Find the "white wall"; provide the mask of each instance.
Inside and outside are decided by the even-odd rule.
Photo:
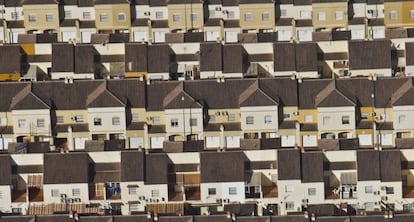
[[[336,131],[345,130],[343,131],[351,130],[355,129],[355,107],[319,107],[321,108],[317,108],[318,116],[318,128],[320,132],[325,131]],[[342,117],[344,116],[348,116],[349,118],[349,124],[342,124]],[[323,121],[324,117],[330,117],[330,122],[325,125],[324,126]]]
[[[252,107],[242,107],[240,108],[241,116],[241,127],[242,131],[247,131],[251,130],[255,131],[266,130],[273,130],[278,129],[278,107],[276,106],[256,106]],[[249,116],[253,116],[254,118],[254,123],[252,124],[246,124],[246,117],[248,117]],[[265,116],[266,116],[269,115],[273,118],[271,118],[272,122],[268,124],[265,124]]]
[[[200,164],[200,156],[199,152],[188,152],[184,153],[168,153],[168,156],[173,163],[176,164]]]
[[[0,194],[1,192],[0,201],[0,211],[6,213],[10,213],[12,209],[11,208],[11,186],[9,185],[4,185],[0,186]]]
[[[39,110],[13,110],[12,112],[13,124],[13,129],[15,134],[36,135],[49,135],[51,131],[50,128],[51,128],[50,117],[50,110],[48,109],[43,109]],[[39,119],[43,119],[44,121],[44,127],[37,127],[37,120]],[[25,120],[25,126],[20,128],[18,125],[19,121],[19,119],[21,120]]]
[[[252,150],[248,151],[244,151],[245,154],[250,161],[276,161],[277,159],[277,151],[275,150]],[[277,167],[276,165],[275,167]]]
[[[107,151],[103,152],[88,152],[88,154],[93,161],[93,162],[98,163],[120,163],[121,161],[121,152],[113,151]]]
[[[120,133],[124,132],[126,129],[126,125],[125,108],[123,107],[106,107],[102,108],[88,108],[88,113],[89,131],[92,133],[108,133],[112,132],[117,131]],[[120,119],[120,125],[112,125],[112,118],[114,117],[119,117]],[[101,118],[102,120],[102,125],[98,126],[94,126],[94,118]]]
[[[147,203],[153,203],[148,200],[152,199],[153,201],[158,199],[159,203],[163,203],[162,198],[166,201],[168,201],[168,184],[143,185],[145,183],[136,181],[138,182],[120,182],[121,190],[121,196],[123,204],[122,209],[122,214],[126,215],[130,214],[129,209],[129,202],[140,202],[139,207],[141,211],[144,211]],[[130,185],[137,186],[137,194],[130,195],[128,192],[128,186]],[[152,190],[159,190],[159,197],[152,197]]]
[[[202,109],[200,108],[194,108],[192,109],[171,109],[165,110],[165,125],[167,134],[183,134],[185,128],[185,132],[186,134],[195,133],[199,133],[203,132],[203,116]],[[191,126],[190,128],[190,118],[194,118],[197,119],[197,126]],[[177,119],[178,121],[178,126],[176,127],[172,127],[171,124],[171,120],[173,119]],[[183,120],[185,120],[185,126],[183,124]]]
[[[67,198],[80,198],[82,203],[88,203],[89,201],[89,193],[88,184],[86,183],[73,183],[71,184],[44,184],[43,186],[44,198],[44,202],[45,204],[50,203],[61,203],[61,199],[60,194],[67,194]],[[59,191],[59,195],[56,197],[52,197],[52,192],[51,194],[52,189],[58,189]],[[73,196],[72,193],[72,189],[80,189],[80,195],[78,196]]]
[[[245,198],[245,186],[244,182],[227,182],[223,183],[202,183],[200,184],[201,196],[201,202],[206,203],[216,203],[217,198],[218,199],[229,199],[231,203],[232,202],[236,201],[237,202],[244,202]],[[229,192],[229,188],[232,187],[236,187],[237,191],[237,195],[230,195]],[[208,189],[211,188],[216,188],[216,195],[208,195]]]
[[[393,106],[393,126],[395,130],[410,130],[414,129],[414,106]],[[402,116],[405,116],[405,121],[400,122],[400,116],[402,121]]]

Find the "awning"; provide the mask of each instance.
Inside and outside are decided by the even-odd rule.
[[[28,175],[28,178],[27,187],[34,187],[41,188],[43,184],[43,175]]]
[[[348,172],[344,173],[341,173],[340,180],[341,178],[341,184],[357,184],[357,177],[356,172]]]

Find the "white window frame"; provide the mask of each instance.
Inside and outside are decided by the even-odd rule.
[[[192,13],[191,16],[191,21],[198,21],[198,14],[196,13]]]
[[[397,20],[398,18],[398,12],[395,10],[391,10],[389,13],[389,19],[392,20]]]
[[[156,11],[155,14],[156,19],[163,19],[164,17],[164,13],[161,11]]]
[[[172,120],[171,118],[170,125],[171,127],[176,128],[174,127],[179,127],[179,122],[178,118],[173,118]]]
[[[411,10],[409,13],[409,17],[410,19],[414,19],[414,10]]]
[[[247,116],[246,119],[246,125],[254,125],[254,116]]]
[[[341,121],[342,125],[349,125],[350,123],[350,116],[346,115],[341,117]]]
[[[36,122],[36,126],[39,128],[44,128],[45,126],[45,119],[37,119]]]
[[[98,117],[95,117],[93,120],[94,127],[95,126],[102,126],[102,118]]]
[[[160,192],[157,188],[156,190],[151,190],[151,197],[156,198],[160,196]]]
[[[87,11],[85,11],[82,13],[83,19],[85,19],[86,20],[91,19],[91,12]]]
[[[64,116],[56,116],[56,123],[64,123]]]
[[[191,118],[190,121],[190,126],[195,127],[198,125],[198,123],[197,125],[198,121],[197,118]]]
[[[305,123],[309,123],[313,122],[313,117],[310,113],[310,115],[305,115],[304,118]]]
[[[230,19],[234,19],[235,17],[235,12],[233,11],[228,11],[227,14],[227,18]]]
[[[208,195],[216,195],[217,193],[216,188],[208,188]]]
[[[324,126],[329,125],[330,125],[331,121],[331,117],[329,116],[324,116],[323,119],[323,124]]]
[[[308,188],[308,196],[316,196],[317,192],[317,189],[315,188]]]
[[[373,186],[372,185],[370,186],[365,186],[365,192],[366,194],[370,194],[373,193]]]
[[[116,126],[120,125],[120,117],[112,117],[112,125]]]
[[[109,18],[108,14],[106,13],[101,13],[99,16],[100,22],[108,22]]]
[[[229,187],[229,195],[237,195],[237,187]]]
[[[117,17],[118,21],[122,22],[126,21],[126,14],[122,12],[120,13],[118,13]]]
[[[336,11],[335,14],[335,19],[338,21],[340,21],[344,19],[344,12],[342,11]]]
[[[266,115],[264,118],[264,124],[268,125],[271,124],[272,124],[273,120],[272,121],[272,116],[270,115]]]
[[[287,10],[285,9],[280,9],[280,13],[281,17],[286,17],[287,15]]]
[[[261,16],[263,22],[264,21],[269,21],[270,19],[270,13],[268,12],[263,12]]]
[[[399,115],[398,118],[398,123],[401,124],[405,123],[407,118],[406,119],[406,115]]]
[[[36,22],[37,20],[37,16],[34,14],[29,14],[28,17],[28,22]]]
[[[81,195],[81,191],[80,188],[73,188],[72,191],[72,196],[80,196]]]
[[[54,197],[59,197],[60,194],[59,189],[51,189],[51,196]]]
[[[136,195],[138,192],[138,188],[135,186],[131,187],[128,187],[128,194],[131,195]]]
[[[294,192],[294,186],[292,185],[285,185],[285,192],[287,193]]]
[[[18,122],[18,128],[26,128],[27,124],[26,119],[19,119]]]
[[[132,116],[132,122],[138,122],[139,120],[139,114],[137,113],[133,113]]]
[[[72,11],[68,10],[66,10],[64,11],[65,17],[65,18],[69,18],[68,19],[72,18]]]
[[[53,14],[47,13],[45,16],[45,21],[48,22],[53,22],[54,18],[53,19]]]
[[[245,22],[249,22],[253,21],[253,17],[252,13],[248,12],[244,14],[244,20]]]
[[[172,15],[172,18],[173,22],[179,22],[181,19],[181,15],[177,13],[176,13]]]
[[[229,114],[227,118],[228,122],[232,122],[236,120],[236,115],[234,114]]]
[[[19,13],[15,11],[11,12],[11,19],[14,20],[18,20],[19,18]]]
[[[319,12],[318,11],[317,16],[318,21],[325,21],[326,19],[326,13],[324,12]]]

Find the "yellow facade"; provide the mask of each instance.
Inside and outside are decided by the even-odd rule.
[[[56,113],[57,118],[59,116],[63,117],[63,123],[58,123],[61,124],[76,124],[74,123],[83,124],[88,123],[88,115],[87,110],[57,110]],[[74,119],[75,116],[82,116],[83,118],[83,122],[76,122]]]
[[[403,1],[402,4],[402,22],[405,27],[412,26],[414,26],[414,1]]]
[[[35,44],[20,44],[21,49],[25,52],[26,55],[35,55]]]
[[[146,121],[148,125],[165,125],[165,113],[162,111],[147,111],[146,114],[144,122],[145,121]],[[158,118],[158,123],[154,120]]]
[[[59,7],[57,4],[51,5],[38,4],[40,5],[23,5],[24,17],[24,24],[26,31],[36,31],[43,32],[46,30],[53,30],[59,33],[59,24],[60,22]]]
[[[176,4],[168,5],[168,24],[171,31],[176,30],[186,30],[186,31],[195,29],[199,29],[199,30],[203,29],[204,19],[203,10],[203,6],[200,2],[196,4]]]
[[[212,122],[210,123],[235,123],[240,122],[240,110],[238,109],[225,109],[227,110],[221,109],[210,109],[212,110],[208,110],[209,117],[210,116],[214,116],[215,120]],[[229,121],[229,116],[230,116],[233,115],[234,117],[234,121]]]
[[[124,77],[129,78],[135,78],[144,77],[145,80],[148,73],[146,72],[125,72]]]
[[[317,122],[317,110],[315,109],[304,109],[299,111],[298,121],[301,123],[312,123],[316,124]],[[309,115],[310,117],[311,115],[311,121],[305,121],[307,117],[308,119],[309,120]]]
[[[396,1],[398,2],[384,2],[384,22],[386,27],[398,27],[402,26],[403,22],[403,5],[401,1]]]
[[[366,119],[363,119],[363,121],[375,121],[375,115],[374,117],[373,112],[375,112],[375,109],[372,107],[362,107],[360,108],[361,116],[364,115],[364,116],[367,115]]]
[[[337,28],[346,28],[348,21],[348,7],[347,2],[332,2],[328,3],[312,3],[312,16],[313,26],[315,29],[322,28],[330,29]]]
[[[95,20],[96,28],[100,31],[106,31],[113,32],[116,30],[129,30],[131,25],[131,21],[130,8],[129,4],[106,4],[104,5],[95,5]]]
[[[275,8],[273,3],[268,4],[239,4],[240,16],[240,26],[242,30],[251,30],[270,29],[274,29],[275,23]]]
[[[0,81],[16,81],[20,80],[21,74],[19,73],[0,73]]]

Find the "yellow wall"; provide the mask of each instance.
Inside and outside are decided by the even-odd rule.
[[[88,115],[87,110],[57,110],[56,112],[56,116],[63,116],[64,120],[64,122],[60,124],[76,124],[74,123],[83,124],[88,123]],[[83,122],[77,122],[73,120],[71,118],[77,115],[83,115]]]
[[[347,8],[348,8],[347,2],[341,2],[335,3],[332,2],[328,3],[313,3],[312,6],[312,10],[313,24],[314,28],[320,28],[324,27],[329,29],[332,28],[341,27],[345,27],[347,26],[348,18],[348,12]],[[325,20],[322,20],[324,21],[318,19],[318,13],[321,12],[325,12]],[[336,17],[336,12],[343,12],[342,15],[342,20],[337,20]]]
[[[23,5],[24,17],[24,25],[26,30],[37,30],[42,31],[50,29],[54,29],[58,31],[59,31],[59,21],[60,23],[59,10],[58,5],[48,5],[41,4],[37,5]],[[29,15],[35,15],[36,17],[36,21],[34,22],[29,22]],[[53,16],[53,20],[48,22],[46,20],[46,16],[47,14],[51,14]]]
[[[200,2],[196,4],[178,4],[168,5],[168,23],[170,30],[175,30],[180,29],[182,30],[201,29],[203,28],[204,19],[203,16],[203,6]],[[180,16],[180,18],[178,21],[174,21],[172,17],[176,14]],[[192,20],[191,15],[193,14],[197,14],[197,20],[193,21]],[[184,14],[185,16],[186,14],[186,20],[185,18]]]
[[[361,107],[360,110],[361,115],[362,113],[366,113],[368,114],[368,118],[363,121],[374,121],[375,119],[376,118],[372,115],[371,115],[374,110],[372,107]]]
[[[16,81],[20,80],[21,75],[19,74],[21,73],[0,73],[0,81]]]
[[[245,30],[250,29],[258,30],[259,29],[273,29],[275,25],[275,21],[274,16],[275,18],[274,4],[241,4],[239,5],[240,13],[240,25],[241,29]],[[262,21],[262,14],[264,13],[269,13],[269,20],[265,21]],[[252,20],[250,21],[245,21],[245,17],[246,13],[251,13],[252,15]]]
[[[384,22],[386,27],[397,27],[402,25],[402,13],[403,11],[402,6],[402,2],[385,2],[384,5]],[[397,12],[397,16],[396,19],[391,19],[390,16],[390,12],[392,11],[396,11]]]
[[[150,119],[150,117],[154,117],[157,116],[161,119],[160,120],[159,124],[156,125],[165,125],[165,113],[162,111],[148,111],[147,113],[146,111],[146,116],[144,121],[145,121],[150,125],[154,123],[148,119]]]
[[[310,123],[317,123],[317,110],[315,109],[306,109],[302,110],[299,110],[298,122],[299,121],[301,123],[305,123],[305,116],[310,115],[312,115],[312,122]]]
[[[127,78],[137,78],[142,76],[142,77],[146,78],[146,77],[148,73],[146,72],[125,72],[124,76]]]
[[[209,109],[208,112],[209,115],[215,115],[215,121],[210,123],[236,123],[240,122],[240,110],[238,109]],[[221,112],[219,113],[226,112],[230,115],[230,114],[234,114],[235,116],[235,120],[229,122],[228,119],[228,115],[224,115],[220,114],[220,116],[214,114],[217,112]]]
[[[35,44],[20,44],[21,49],[28,55],[35,55]]]
[[[386,118],[385,121],[388,122],[392,122],[393,120],[393,113],[392,108],[376,108],[375,111],[377,117],[379,118],[381,114],[386,114]],[[378,119],[375,121],[379,122],[383,122],[385,120],[378,120]]]
[[[403,1],[402,4],[402,22],[404,26],[414,26],[414,18],[411,18],[410,16],[410,12],[414,10],[414,1]]]
[[[112,30],[129,29],[131,24],[130,6],[127,4],[109,4],[105,5],[95,5],[95,20],[96,26],[98,30]],[[101,17],[99,16],[104,13],[108,15],[108,20],[105,22],[101,22],[100,18]],[[125,15],[125,20],[123,21],[118,21],[118,14],[120,13],[124,13]]]

